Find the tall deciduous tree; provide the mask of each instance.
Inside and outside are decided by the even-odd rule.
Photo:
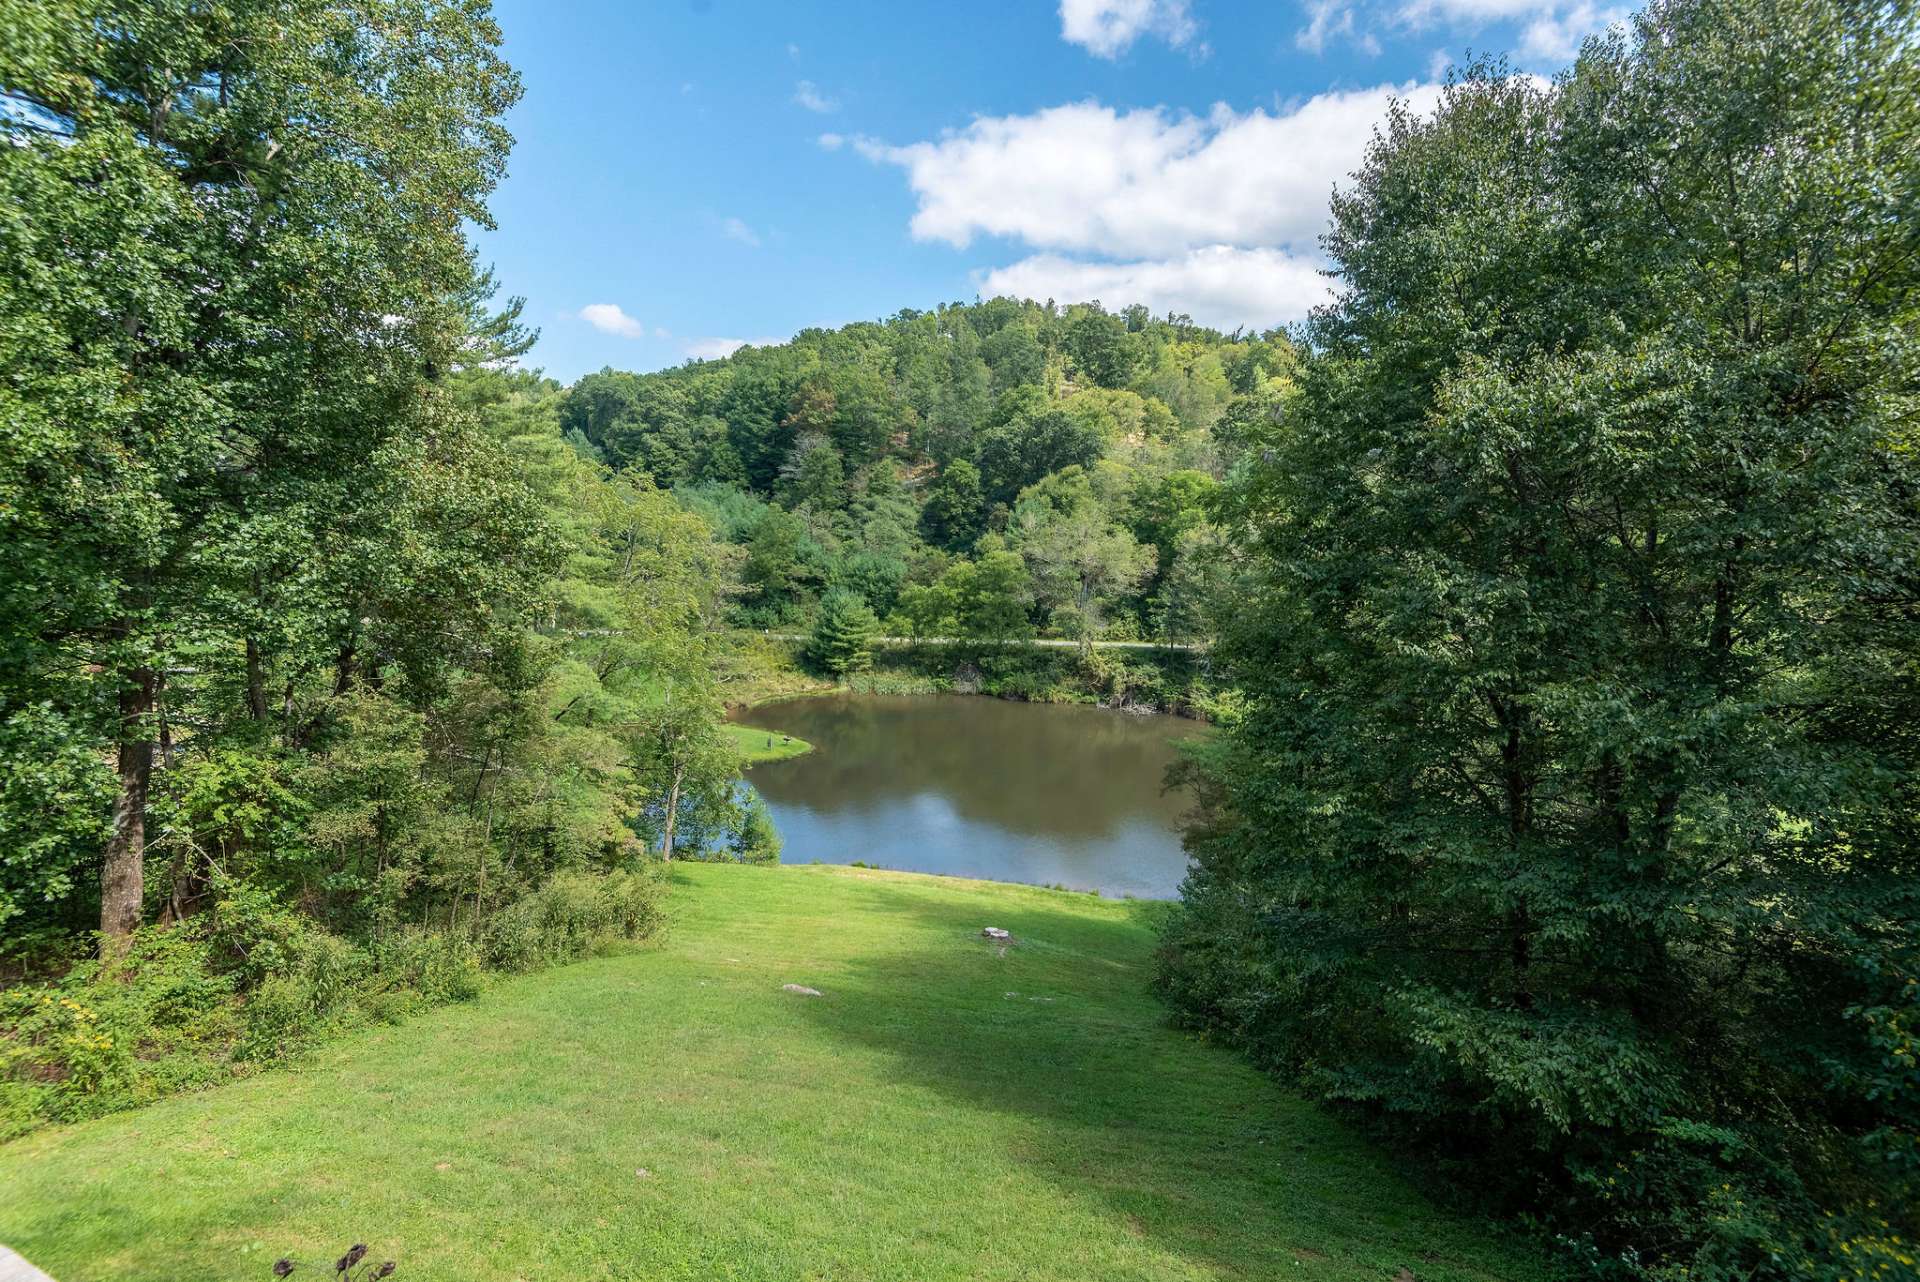
[[[1129,532],[1115,525],[1077,466],[1034,486],[1022,496],[1011,527],[1011,539],[1028,566],[1038,603],[1056,629],[1079,642],[1083,662],[1090,653],[1116,598],[1132,592],[1153,570],[1156,556],[1152,547],[1141,545]]]
[[[1361,1106],[1478,1163],[1481,1177],[1620,1276],[1827,1277],[1822,1258],[1893,1259],[1890,1236],[1913,1232],[1917,1084],[1894,1085],[1882,1066],[1913,1051],[1920,875],[1915,823],[1917,613],[1916,324],[1920,319],[1920,68],[1913,7],[1776,0],[1672,0],[1586,50],[1568,79],[1551,88],[1483,66],[1449,88],[1431,120],[1398,109],[1335,209],[1329,244],[1346,290],[1321,319],[1284,417],[1245,425],[1257,448],[1227,504],[1253,572],[1221,647],[1247,697],[1245,720],[1201,755],[1210,816],[1191,836],[1197,865],[1166,941],[1164,981],[1187,1009],[1246,1040],[1324,1097]]]
[[[488,223],[483,199],[502,171],[509,140],[497,120],[519,93],[482,6],[462,0],[200,4],[187,1],[60,0],[4,7],[0,86],[10,100],[0,129],[0,362],[11,372],[0,397],[9,438],[0,472],[6,636],[5,715],[51,700],[117,745],[117,798],[102,861],[102,930],[123,936],[141,920],[147,795],[173,674],[244,649],[253,675],[251,711],[264,714],[267,649],[293,640],[262,621],[288,604],[276,593],[353,514],[367,478],[409,436],[435,451],[435,381],[469,354],[476,279],[462,223]],[[342,634],[335,652],[342,688],[353,680],[354,641]]]

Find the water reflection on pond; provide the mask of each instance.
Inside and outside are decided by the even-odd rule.
[[[784,839],[784,862],[862,862],[898,869],[1098,890],[1111,896],[1172,897],[1186,869],[1177,829],[1189,798],[1162,790],[1177,739],[1199,732],[1197,723],[1166,717],[1135,717],[1097,708],[1021,704],[980,697],[842,695],[761,706],[740,714],[742,723],[810,740],[817,749],[805,757],[757,766],[749,777],[767,803]]]

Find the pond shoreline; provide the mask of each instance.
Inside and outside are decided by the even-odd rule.
[[[1045,706],[1087,706],[1139,715],[1160,715],[1209,724],[1203,708],[1212,693],[1211,676],[1195,666],[1205,651],[1095,651],[1096,655],[1127,656],[1096,661],[1094,668],[1083,668],[1072,649],[923,642],[902,643],[874,652],[874,667],[839,684],[806,671],[800,660],[802,642],[763,633],[736,633],[734,689],[722,695],[728,712],[793,699],[852,693],[878,695],[964,694]]]
[[[1005,698],[928,699],[925,695],[871,694],[843,688],[731,710],[732,724],[813,742],[821,751],[755,770],[752,781],[783,838],[783,862],[868,866],[1145,899],[1173,898],[1187,870],[1180,832],[1189,798],[1166,783],[1182,740],[1202,732],[1200,722],[1161,715],[1100,716],[1117,710],[1092,704],[1045,704]]]

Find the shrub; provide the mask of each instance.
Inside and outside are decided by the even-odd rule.
[[[480,954],[471,941],[462,936],[413,928],[394,932],[373,949],[374,973],[371,990],[379,996],[378,1006],[391,1016],[419,1004],[430,1005],[474,999],[482,990]]]
[[[643,938],[659,928],[666,882],[659,865],[644,865],[603,875],[563,873],[495,915],[482,939],[416,928],[394,930],[365,946],[325,932],[257,887],[226,882],[215,910],[179,926],[144,928],[108,961],[85,960],[54,981],[0,990],[0,1141],[50,1121],[74,1121],[122,1109],[290,1057],[359,1017],[391,1023],[430,1006],[475,998],[482,990],[483,962],[518,972],[578,958],[609,940]]]
[[[774,864],[778,862],[782,846],[782,839],[760,794],[749,787],[740,805],[740,815],[731,838],[730,847],[734,858],[741,862],[760,864]]]
[[[638,938],[658,926],[664,878],[655,865],[642,866],[599,876],[577,872],[559,873],[543,886],[498,912],[487,925],[483,948],[489,966],[521,972],[582,957],[600,944],[614,938]]]
[[[45,1120],[74,1121],[129,1107],[157,1095],[154,1072],[190,1077],[175,1060],[221,1045],[234,1031],[229,1011],[236,982],[211,967],[209,945],[196,931],[153,927],[137,933],[111,961],[88,961],[76,966],[57,981],[0,991],[0,1128],[5,1134],[18,1134]]]

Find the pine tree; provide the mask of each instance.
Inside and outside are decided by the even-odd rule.
[[[873,642],[878,630],[878,622],[869,606],[858,594],[841,588],[827,594],[823,600],[820,616],[809,643],[808,658],[819,668],[837,677],[871,667]]]

